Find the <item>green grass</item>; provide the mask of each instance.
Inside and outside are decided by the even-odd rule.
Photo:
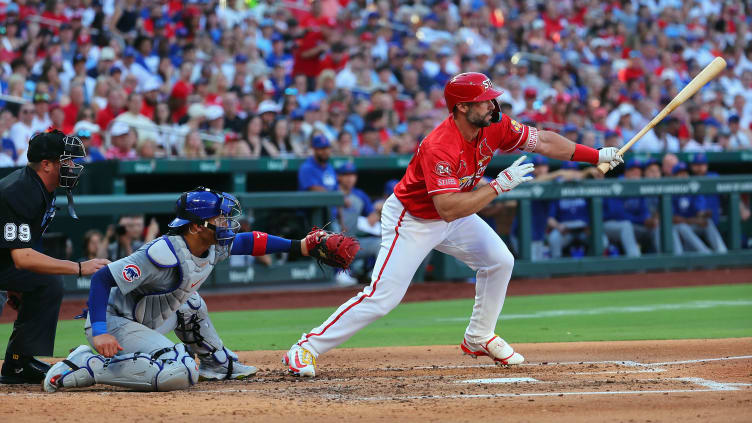
[[[545,342],[745,337],[752,337],[752,284],[680,288],[508,297],[501,320],[497,332],[510,342]],[[367,327],[346,343],[343,347],[361,347],[454,344],[461,341],[473,304],[472,300],[456,300],[401,304],[388,315]],[[334,311],[335,307],[305,309],[222,312],[212,313],[212,320],[228,346],[236,350],[286,349],[305,332],[318,325]],[[62,356],[71,348],[85,342],[82,321],[61,321],[58,327],[55,355]],[[0,325],[1,350],[8,338],[11,325]]]

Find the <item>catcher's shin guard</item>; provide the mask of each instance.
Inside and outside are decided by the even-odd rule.
[[[175,330],[176,336],[180,339],[194,352],[198,355],[200,362],[199,372],[201,380],[242,379],[257,373],[256,367],[240,364],[236,354],[224,346],[222,341],[212,323],[209,317],[207,308],[205,303],[198,293],[194,293],[189,299],[177,312],[177,326]]]
[[[118,355],[109,359],[93,353],[89,347],[84,345],[78,347],[64,360],[54,365],[47,374],[43,384],[45,392],[54,392],[61,388],[85,387],[100,383],[143,391],[170,391],[188,388],[198,381],[198,369],[196,363],[186,352],[183,344],[178,344],[171,348],[161,350],[152,355],[141,353]]]

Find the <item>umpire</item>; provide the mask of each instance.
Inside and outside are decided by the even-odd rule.
[[[71,190],[76,184],[83,169],[82,165],[74,163],[74,159],[86,157],[81,139],[66,136],[60,130],[50,129],[31,138],[27,152],[28,165],[11,173],[0,181],[0,224],[4,234],[0,241],[0,290],[11,291],[18,314],[7,346],[4,363],[0,372],[0,384],[41,383],[50,365],[34,358],[35,355],[52,356],[56,329],[63,291],[61,275],[91,275],[110,261],[103,259],[95,259],[79,263],[52,258],[35,250],[43,234],[55,215],[55,191],[57,187],[66,188],[69,199],[69,209],[73,216]]]

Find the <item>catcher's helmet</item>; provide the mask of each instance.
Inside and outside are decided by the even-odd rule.
[[[495,99],[503,93],[503,91],[494,87],[490,79],[485,74],[474,72],[468,72],[456,75],[448,81],[444,89],[444,95],[447,108],[451,114],[454,110],[455,106],[459,103],[470,102],[479,102],[493,100],[496,111],[491,121],[496,122],[500,121],[500,107]]]
[[[220,246],[230,245],[240,226],[238,219],[242,213],[238,200],[230,194],[203,187],[198,187],[193,190],[182,193],[176,204],[176,218],[167,225],[171,228],[176,228],[192,222],[201,224],[214,230]],[[216,226],[208,223],[207,220],[220,215]]]

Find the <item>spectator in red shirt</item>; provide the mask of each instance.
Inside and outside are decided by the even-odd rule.
[[[301,26],[304,31],[303,35],[296,41],[296,48],[294,51],[294,56],[293,75],[302,74],[306,75],[308,82],[308,89],[311,90],[315,89],[315,79],[321,71],[321,66],[324,56],[329,50],[329,39],[331,34],[331,30],[336,26],[336,20],[321,15],[321,1],[315,0],[311,4],[311,15],[301,21]]]
[[[535,102],[536,102],[538,93],[534,87],[526,87],[523,92],[525,104],[526,104],[523,112],[517,115],[517,116],[521,121],[525,120],[537,123],[542,121],[544,117],[536,108]]]
[[[64,126],[65,114],[59,104],[50,105],[49,112],[51,122],[53,127],[61,129],[65,134],[70,134],[73,128],[72,126],[68,127]]]
[[[42,13],[42,17],[49,21],[41,22],[41,26],[50,29],[57,36],[59,29],[59,25],[70,20],[64,15],[65,2],[61,1],[56,2],[47,2],[45,11]]]
[[[154,78],[149,78],[144,84],[141,90],[143,98],[140,114],[144,115],[150,119],[154,120],[154,114],[159,98],[159,93],[160,85],[159,81]]]
[[[111,121],[120,114],[126,110],[124,108],[126,96],[122,88],[112,87],[108,94],[107,106],[98,112],[97,115],[96,122],[102,130],[106,130],[106,129]]]
[[[186,116],[188,107],[187,104],[187,97],[192,93],[192,88],[190,84],[181,80],[174,85],[172,91],[168,100],[168,104],[170,108],[172,119],[174,123],[178,123]]]
[[[346,45],[341,42],[337,42],[332,45],[330,53],[326,55],[324,59],[321,62],[320,70],[332,69],[337,73],[344,69],[349,59],[349,57],[346,51]]]
[[[128,160],[133,160],[138,158],[134,148],[136,141],[136,136],[134,131],[124,122],[115,122],[110,130],[110,142],[111,146],[105,154],[107,159]]]
[[[84,106],[84,89],[83,84],[79,82],[76,82],[71,84],[69,95],[70,102],[62,108],[65,116],[62,130],[67,134],[69,134],[75,124],[77,123],[79,112]]]

